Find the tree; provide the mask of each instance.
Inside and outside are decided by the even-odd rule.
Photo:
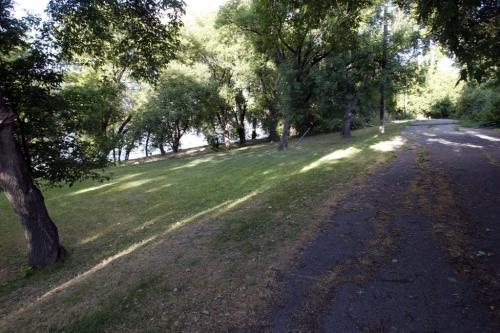
[[[495,76],[498,80],[498,69],[500,64],[498,54],[500,47],[500,40],[499,35],[500,27],[498,20],[500,10],[498,0],[423,0],[413,1],[403,0],[399,3],[408,9],[414,9],[419,21],[429,28],[432,37],[451,52],[462,66],[461,79],[473,79],[480,82]]]
[[[312,84],[311,75],[321,61],[334,51],[348,48],[351,37],[355,35],[359,20],[360,10],[367,5],[370,1],[297,1],[291,0],[283,1],[253,0],[249,5],[241,1],[236,0],[229,3],[220,14],[222,22],[236,26],[248,34],[258,50],[269,55],[276,62],[280,75],[278,86],[280,106],[284,116],[284,127],[279,147],[280,151],[288,147],[288,138],[292,123],[305,115],[312,97]]]
[[[182,25],[181,17],[184,13],[184,3],[180,0],[161,0],[139,1],[117,0],[51,0],[48,6],[48,12],[50,16],[50,26],[57,44],[61,52],[61,56],[68,60],[85,63],[98,67],[108,64],[112,64],[114,77],[118,82],[127,70],[133,78],[140,80],[153,81],[158,78],[160,71],[175,55],[180,45],[178,34]]]
[[[418,25],[401,12],[396,10],[390,14],[391,23],[391,43],[383,43],[389,29],[384,37],[384,2],[380,1],[372,6],[363,10],[360,15],[360,21],[356,33],[351,36],[348,47],[335,49],[321,61],[310,75],[314,82],[310,85],[311,101],[307,112],[303,112],[303,123],[296,122],[293,127],[306,129],[311,122],[315,125],[313,131],[341,131],[346,139],[350,137],[352,128],[362,126],[367,123],[373,123],[377,112],[377,121],[380,121],[380,109],[375,110],[374,106],[379,105],[381,97],[380,84],[384,77],[384,106],[392,107],[394,97],[404,82],[407,86],[411,84],[416,73],[418,73],[416,61],[422,49],[422,44]]]
[[[12,2],[3,0],[0,3],[0,39],[1,43],[0,54],[0,71],[2,78],[0,85],[0,190],[4,192],[15,213],[18,217],[24,230],[28,245],[28,261],[32,266],[41,267],[53,262],[64,256],[65,251],[59,244],[59,236],[57,228],[48,215],[42,195],[33,182],[33,175],[44,175],[50,180],[64,179],[71,168],[67,163],[69,159],[64,158],[64,152],[70,152],[70,157],[75,157],[79,153],[71,150],[75,141],[68,137],[59,136],[65,124],[61,124],[66,118],[60,120],[50,114],[52,103],[56,102],[51,93],[60,81],[60,75],[50,67],[52,63],[49,55],[44,52],[42,45],[28,42],[26,36],[29,28],[38,22],[27,19],[19,20],[12,17]],[[37,141],[43,137],[47,139],[45,150],[41,150]],[[40,120],[40,128],[32,132],[32,121]],[[46,165],[40,163],[39,159],[47,161],[52,170],[47,170]],[[46,125],[52,127],[51,135],[44,129]],[[59,171],[54,171],[54,166]]]
[[[62,88],[61,94],[67,102],[67,107],[75,112],[78,116],[78,120],[80,124],[82,133],[90,140],[95,149],[95,154],[106,160],[111,152],[117,145],[117,141],[121,138],[124,126],[124,121],[127,117],[126,111],[122,103],[123,97],[123,93],[125,88],[123,84],[116,83],[100,71],[91,69],[78,72],[69,73],[66,77],[65,84]]]
[[[253,63],[258,60],[251,44],[237,31],[228,26],[214,24],[214,20],[210,18],[205,22],[191,28],[187,37],[189,44],[188,48],[192,61],[202,64],[206,67],[213,83],[217,85],[218,93],[222,102],[214,114],[216,126],[223,132],[222,140],[228,149],[233,137],[239,138],[240,145],[244,145],[246,141],[246,124],[250,118],[252,109],[250,105],[253,98],[253,87],[256,81],[255,73],[252,71]]]
[[[160,149],[161,153],[165,154],[164,146],[168,145],[174,153],[178,153],[180,146],[180,140],[185,133],[191,129],[198,128],[202,116],[206,107],[206,102],[209,98],[210,91],[201,83],[192,76],[185,73],[189,70],[183,67],[166,70],[162,75],[160,81],[148,103],[144,106],[145,110],[142,115],[143,122],[151,129],[151,133],[156,147]]]
[[[178,45],[175,38],[180,24],[179,16],[182,12],[182,1],[150,1],[143,3],[124,1],[51,1],[49,8],[51,19],[49,27],[28,38],[29,29],[36,26],[37,20],[31,18],[20,20],[11,17],[12,1],[0,0],[0,70],[2,77],[0,96],[0,186],[21,222],[28,242],[28,261],[31,266],[43,267],[53,263],[64,256],[65,250],[60,246],[57,228],[48,215],[42,195],[34,183],[33,178],[42,178],[51,182],[75,182],[87,176],[100,176],[92,170],[106,162],[93,155],[88,143],[82,139],[82,130],[79,126],[77,114],[65,106],[64,101],[56,93],[61,77],[57,60],[50,52],[55,50],[48,33],[53,32],[62,57],[73,59],[82,54],[92,54],[97,61],[115,59],[123,71],[130,70],[133,75],[144,76],[154,80],[157,66],[167,61]],[[171,21],[166,25],[162,23],[161,18],[164,9]],[[126,38],[118,38],[125,31]],[[115,40],[119,44],[110,44]],[[123,31],[117,30],[121,26]]]
[[[117,86],[121,85],[126,72],[134,79],[153,83],[157,80],[161,70],[175,55],[180,46],[178,34],[182,24],[180,18],[184,14],[183,1],[179,0],[155,0],[144,2],[133,2],[122,0],[94,0],[90,1],[74,0],[52,0],[49,4],[48,11],[51,18],[50,27],[61,53],[61,58],[84,65],[107,70],[109,74],[107,78]],[[114,128],[113,138],[108,142],[112,145],[113,157],[116,162],[116,155],[115,148],[118,148],[118,161],[121,157],[121,147],[127,127],[133,116],[131,112],[122,116],[120,124]]]
[[[254,66],[252,71],[255,73],[256,81],[253,87],[253,91],[255,95],[255,107],[257,111],[256,117],[260,118],[263,128],[268,132],[268,137],[271,142],[279,142],[279,135],[277,131],[278,124],[282,116],[277,106],[278,93],[277,89],[278,73],[273,63],[267,59],[269,57],[259,57],[257,61],[253,62]]]

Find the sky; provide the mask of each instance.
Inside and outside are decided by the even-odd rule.
[[[216,12],[220,6],[228,0],[184,0],[186,3],[186,16],[187,20],[191,19],[194,17],[210,13]],[[44,11],[47,5],[49,0],[15,0],[15,8],[17,16],[22,16],[27,11],[32,14],[35,14],[40,16],[44,16]]]

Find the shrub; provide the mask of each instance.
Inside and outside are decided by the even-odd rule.
[[[453,114],[455,113],[455,106],[453,102],[449,96],[447,96],[437,101],[433,104],[432,103],[431,108],[429,112],[427,112],[427,116],[431,118],[435,118],[444,119],[448,118]]]
[[[458,100],[455,116],[460,119],[467,120],[478,121],[481,125],[496,126],[500,125],[500,91],[496,87],[474,86],[466,87]]]

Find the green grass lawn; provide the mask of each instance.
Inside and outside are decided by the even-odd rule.
[[[88,180],[70,187],[43,189],[50,214],[58,226],[62,242],[71,254],[66,261],[52,268],[27,274],[24,264],[24,240],[22,231],[4,197],[0,197],[0,331],[7,331],[173,331],[221,330],[258,321],[258,310],[271,298],[276,271],[286,269],[295,256],[298,248],[331,211],[337,199],[352,188],[354,181],[394,156],[392,139],[405,125],[389,125],[385,135],[379,135],[374,127],[354,132],[353,139],[345,141],[337,134],[321,135],[308,138],[285,152],[277,152],[274,144],[266,144],[196,157],[173,158],[149,163],[133,164],[110,168],[111,180],[103,183]]]

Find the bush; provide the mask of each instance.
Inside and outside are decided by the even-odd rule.
[[[428,117],[433,118],[444,119],[448,118],[455,113],[455,106],[453,102],[449,96],[447,96],[437,101],[433,104],[432,103],[431,109],[427,114]]]
[[[470,86],[465,88],[457,103],[455,116],[460,119],[465,120],[469,120],[477,122],[483,125],[492,126],[496,126],[500,125],[500,92],[498,87]]]

